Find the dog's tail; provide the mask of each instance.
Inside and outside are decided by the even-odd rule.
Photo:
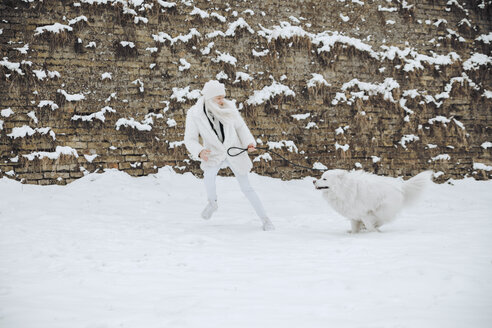
[[[431,177],[434,171],[424,171],[404,182],[403,186],[404,198],[405,205],[410,205],[414,203],[418,199],[426,185],[431,182]]]

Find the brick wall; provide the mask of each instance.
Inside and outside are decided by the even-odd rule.
[[[90,172],[116,168],[135,176],[147,175],[166,165],[172,165],[177,171],[201,174],[198,163],[190,159],[182,143],[186,110],[195,102],[196,90],[181,100],[173,88],[199,90],[205,82],[222,72],[229,97],[235,99],[253,133],[265,145],[284,145],[275,151],[300,164],[310,166],[318,162],[329,168],[358,168],[384,175],[409,176],[426,169],[442,172],[438,180],[468,176],[483,179],[491,178],[492,98],[490,43],[492,5],[490,1],[466,1],[465,5],[443,1],[216,1],[180,1],[175,3],[160,1],[94,1],[27,1],[1,0],[0,36],[2,64],[0,68],[0,175],[35,184],[66,184]],[[289,165],[272,154],[272,160],[257,158],[254,169],[257,173],[287,179],[316,174]],[[278,83],[296,94],[277,94],[255,105],[251,100],[255,92]],[[57,23],[70,27],[58,33],[37,33],[36,29]],[[315,82],[309,86],[313,73],[321,75],[328,85]],[[235,82],[237,72],[247,73],[252,80]],[[220,53],[234,56],[236,63],[220,61]],[[202,16],[192,14],[196,7],[203,11]],[[211,43],[210,53],[202,54]],[[219,30],[223,35],[208,35]]]

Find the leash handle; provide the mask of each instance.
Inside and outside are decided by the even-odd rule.
[[[286,161],[292,165],[298,167],[309,170],[316,171],[323,171],[325,170],[305,166],[294,163],[283,156],[273,151],[266,147],[256,147],[256,149],[264,150],[268,150],[270,152]],[[232,157],[235,157],[249,150],[246,148],[234,147],[234,146],[227,149],[227,154]],[[232,150],[240,150],[240,151],[234,154],[229,153]]]
[[[249,150],[247,149],[249,148],[232,147],[231,147],[227,149],[227,154],[232,157],[234,157],[238,156],[243,153]],[[254,147],[257,149],[263,150],[267,150],[269,148],[263,147]],[[240,151],[234,154],[231,154],[230,151],[232,150],[240,150]]]

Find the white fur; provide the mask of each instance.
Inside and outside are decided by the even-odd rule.
[[[337,212],[351,221],[352,231],[350,232],[356,233],[360,231],[363,223],[368,231],[374,231],[384,224],[393,220],[403,207],[412,204],[419,196],[427,183],[430,182],[432,171],[425,171],[406,181],[399,179],[388,177],[379,176],[361,171],[348,171],[336,169],[325,172],[320,179],[314,181],[315,187],[323,190],[323,196],[333,208]]]

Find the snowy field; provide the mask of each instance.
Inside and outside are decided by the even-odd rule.
[[[418,205],[403,212],[394,223],[381,227],[382,233],[347,234],[350,223],[332,211],[313,187],[311,178],[287,182],[251,174],[251,180],[278,230],[264,233],[252,209],[242,195],[234,178],[218,177],[219,210],[210,221],[201,220],[199,214],[205,204],[205,193],[201,181],[190,174],[181,175],[164,168],[157,174],[137,179],[117,171],[89,175],[66,186],[27,186],[8,179],[0,179],[0,328],[56,328],[253,327],[447,327],[492,327],[492,181],[480,182],[468,179],[442,185],[432,185]]]

